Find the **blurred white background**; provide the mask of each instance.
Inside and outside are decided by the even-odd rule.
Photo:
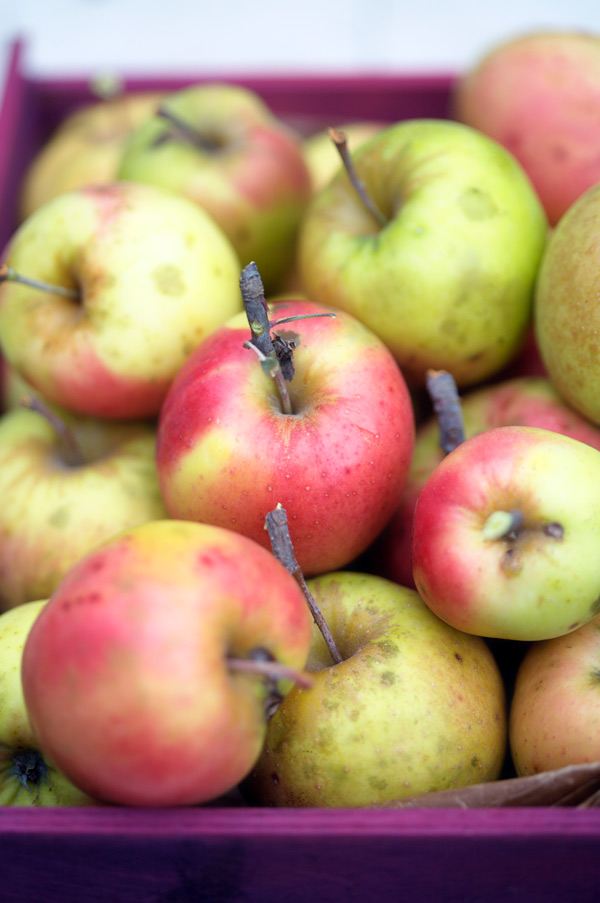
[[[26,41],[26,69],[34,75],[117,73],[259,71],[303,72],[354,71],[384,72],[413,70],[456,71],[469,65],[492,45],[519,32],[542,28],[566,28],[600,32],[600,0],[509,0],[484,6],[480,0],[423,0],[413,3],[384,0],[303,0],[289,5],[275,0],[161,0],[0,0],[0,51],[5,58],[10,42],[19,37]]]

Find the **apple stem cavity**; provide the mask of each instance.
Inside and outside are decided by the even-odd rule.
[[[350,152],[348,148],[347,134],[344,131],[330,127],[327,132],[335,145],[341,157],[344,167],[352,185],[366,210],[374,217],[380,227],[385,227],[388,223],[388,219],[377,206],[367,191],[364,181],[359,176]]]
[[[43,416],[52,426],[60,440],[62,447],[62,454],[63,460],[68,466],[75,467],[81,466],[86,463],[83,453],[78,445],[72,432],[64,421],[40,398],[32,394],[24,397],[20,400],[20,405]]]
[[[287,678],[303,689],[311,688],[313,681],[308,672],[291,667],[276,661],[269,651],[260,646],[250,651],[249,656],[243,658],[230,656],[227,660],[229,669],[236,672],[261,676],[266,683],[267,693],[264,703],[264,714],[267,721],[272,717],[284,698],[277,685],[278,680]]]
[[[34,279],[21,275],[5,263],[0,266],[0,283],[7,282],[12,282],[24,285],[47,292],[60,295],[73,300],[79,301],[81,297],[80,293],[77,289],[73,289],[62,286],[51,284],[44,281]]]
[[[12,764],[11,769],[20,782],[30,793],[33,792],[33,787],[29,785],[39,786],[46,778],[48,774],[48,767],[39,751],[30,749],[22,749],[16,751],[12,757]]]
[[[283,506],[279,503],[275,508],[266,515],[265,527],[268,531],[273,553],[298,583],[303,592],[314,621],[321,633],[333,660],[337,665],[343,661],[331,632],[316,601],[310,592],[299,564],[296,559],[290,535],[287,514]]]
[[[440,446],[446,455],[465,440],[465,434],[462,407],[456,383],[451,374],[446,371],[429,369],[426,374],[426,387],[434,409],[438,424],[440,437]]]
[[[281,368],[279,361],[277,357],[265,356],[258,347],[251,342],[244,342],[243,347],[251,350],[256,354],[260,361],[262,368],[266,375],[272,377],[276,383],[281,403],[283,413],[291,415],[293,411],[289,394]]]

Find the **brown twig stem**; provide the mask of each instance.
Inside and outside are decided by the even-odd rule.
[[[351,183],[364,206],[382,228],[388,224],[387,218],[377,206],[367,190],[364,182],[358,174],[354,161],[348,148],[347,136],[345,132],[341,130],[333,128],[329,128],[328,133],[335,145],[339,153]]]
[[[463,442],[465,437],[462,407],[455,380],[448,371],[429,369],[426,374],[426,385],[437,419],[440,438],[440,444],[443,450],[447,454]]]
[[[48,283],[44,281],[33,279],[22,275],[18,273],[11,267],[5,263],[0,266],[0,283],[7,282],[13,282],[51,293],[57,294],[70,299],[79,301],[81,296],[78,290]]]
[[[71,430],[61,417],[60,417],[38,396],[32,394],[21,398],[20,405],[43,416],[52,426],[60,440],[62,445],[64,461],[70,466],[76,467],[85,464],[85,458]]]
[[[310,592],[299,564],[296,559],[289,530],[287,514],[283,505],[279,504],[267,514],[265,526],[268,531],[273,553],[298,583],[303,592],[314,621],[321,633],[333,660],[337,665],[343,661],[331,632],[316,601]]]

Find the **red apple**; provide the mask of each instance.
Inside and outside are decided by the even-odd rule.
[[[229,527],[268,546],[264,524],[266,514],[280,502],[289,514],[291,536],[300,566],[309,575],[346,565],[373,541],[395,509],[405,485],[413,450],[414,422],[410,397],[400,369],[382,341],[350,315],[337,310],[335,317],[304,319],[278,330],[281,336],[296,343],[294,354],[295,374],[289,385],[292,413],[284,413],[272,380],[263,370],[254,353],[243,345],[252,337],[245,314],[237,315],[200,345],[177,375],[161,410],[157,438],[157,465],[163,498],[171,516]],[[270,304],[270,320],[332,311],[307,301],[289,300]]]
[[[282,697],[292,686],[290,679],[268,679],[242,667],[266,658],[274,661],[279,669],[304,667],[311,638],[311,617],[303,593],[295,579],[272,554],[240,534],[200,524],[163,519],[123,532],[82,559],[65,577],[33,625],[23,650],[22,673],[24,697],[33,732],[45,757],[91,796],[114,803],[153,806],[195,804],[217,797],[233,788],[251,768],[262,749],[266,728],[265,703],[274,691]]]
[[[545,639],[572,631],[598,613],[600,584],[600,451],[580,441],[548,430],[522,426],[509,426],[488,430],[462,442],[439,463],[422,489],[415,508],[412,547],[413,574],[416,588],[435,613],[456,628],[482,636],[525,641]]]
[[[600,180],[600,34],[557,31],[528,33],[496,45],[457,81],[452,107],[456,118],[492,137],[513,153],[528,174],[545,208],[550,224],[554,225],[581,194]]]
[[[522,376],[468,392],[461,399],[464,433],[466,438],[496,427],[516,425],[538,427],[573,437],[600,450],[600,429],[589,422],[567,405],[548,379],[540,376]],[[430,475],[445,456],[441,446],[438,422],[436,416],[431,416],[417,428],[414,453],[407,485],[398,508],[369,553],[369,569],[403,585],[414,587],[411,556],[411,541],[415,506],[420,493]]]

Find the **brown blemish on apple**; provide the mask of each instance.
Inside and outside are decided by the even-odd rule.
[[[152,273],[152,276],[159,292],[168,296],[175,297],[183,294],[185,287],[180,268],[170,264],[164,264],[155,268]]]
[[[522,568],[522,562],[519,550],[513,547],[509,547],[504,554],[501,560],[501,567],[503,571],[509,575],[515,575],[521,572]]]

